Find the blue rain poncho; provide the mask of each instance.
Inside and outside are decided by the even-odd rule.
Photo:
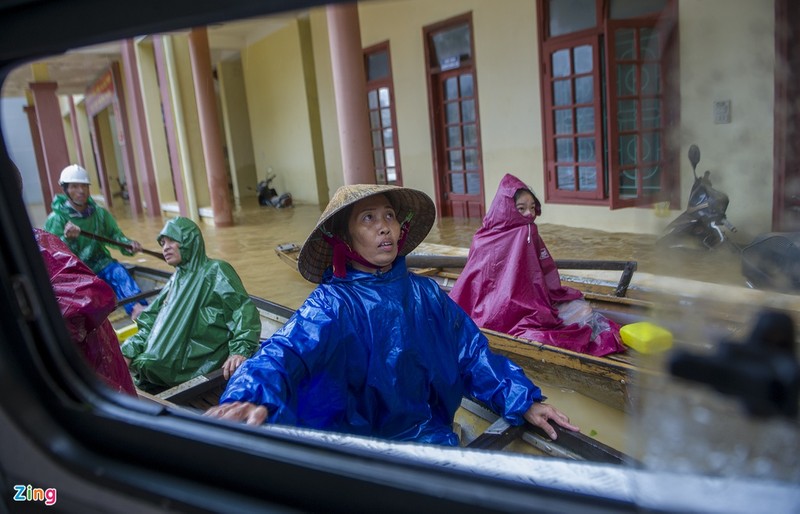
[[[241,366],[231,379],[219,402],[246,401],[268,407],[270,422],[385,438],[458,446],[458,438],[452,430],[454,415],[464,395],[475,397],[505,417],[513,426],[523,424],[523,415],[533,402],[542,400],[541,391],[524,374],[521,368],[506,358],[490,352],[487,339],[465,313],[431,279],[409,274],[403,257],[399,257],[389,272],[371,274],[348,268],[345,278],[335,278],[329,268],[320,284],[284,326],[263,344],[259,352]]]
[[[229,355],[236,354],[248,357],[257,349],[261,326],[258,312],[235,271],[227,262],[211,259],[206,256],[203,236],[195,223],[185,218],[176,218],[167,222],[159,237],[166,236],[178,242],[182,259],[175,272],[151,305],[137,317],[138,332],[126,340],[122,347],[122,354],[131,360],[130,368],[137,380],[137,385],[147,388],[151,385],[169,387],[220,368]]]

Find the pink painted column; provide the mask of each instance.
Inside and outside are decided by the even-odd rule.
[[[85,165],[82,148],[82,141],[80,135],[75,104],[73,95],[69,95],[70,118],[73,135],[78,163],[81,166],[85,168]]]
[[[214,88],[208,37],[206,27],[192,29],[189,35],[189,46],[195,90],[208,183],[215,225],[223,227],[233,225],[233,219],[229,192],[228,177],[225,167],[217,110],[217,105]]]
[[[132,132],[131,137],[135,151],[141,167],[142,193],[147,206],[147,215],[152,218],[160,216],[160,201],[158,195],[149,139],[146,126],[144,106],[141,90],[133,39],[127,39],[122,46],[122,59],[130,114],[129,119]]]
[[[51,211],[51,204],[55,194],[50,185],[46,170],[46,165],[44,158],[41,141],[41,136],[38,128],[34,106],[24,106],[23,110],[26,114],[28,119],[39,177],[40,181],[40,185],[43,197],[43,202],[48,215]]]
[[[130,203],[131,214],[138,217],[142,212],[141,199],[138,176],[132,150],[132,141],[129,135],[129,124],[124,91],[119,64],[114,61],[111,66],[112,78],[114,82],[114,89],[115,95],[112,101],[113,110],[116,114],[117,136],[123,163]]]
[[[28,84],[33,94],[36,118],[49,185],[52,192],[60,191],[59,180],[60,174],[64,167],[70,164],[60,108],[56,95],[57,83],[53,82],[38,82]]]
[[[333,79],[345,184],[367,183],[375,185],[376,181],[372,156],[365,75],[357,3],[348,3],[327,6],[327,17],[333,74]]]
[[[179,150],[176,138],[175,120],[171,104],[169,89],[169,79],[166,67],[163,36],[155,36],[153,39],[154,51],[164,123],[171,167],[171,174],[180,215],[184,217],[190,217],[185,195],[179,155]]]

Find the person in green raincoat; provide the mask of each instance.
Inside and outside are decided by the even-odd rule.
[[[83,230],[130,246],[130,249],[118,247],[123,255],[130,256],[142,250],[140,243],[126,237],[109,211],[96,204],[90,195],[90,181],[88,172],[82,167],[73,163],[62,170],[59,182],[65,193],[56,195],[51,205],[52,211],[45,222],[44,230],[61,238],[75,255],[82,261],[99,277],[111,286],[118,300],[131,297],[142,292],[125,267],[112,258],[104,243],[88,237],[79,237]],[[128,302],[124,307],[127,313],[135,317],[147,302],[143,300],[138,303]]]
[[[226,379],[257,349],[261,328],[259,313],[234,269],[225,261],[207,258],[200,228],[190,219],[178,217],[167,221],[157,239],[167,263],[175,267],[175,272],[154,301],[137,317],[138,332],[126,340],[122,346],[122,352],[140,388],[146,391],[152,391],[173,386],[222,367]]]

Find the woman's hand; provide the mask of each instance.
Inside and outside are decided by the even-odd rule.
[[[223,375],[226,380],[230,378],[238,367],[245,362],[246,358],[245,356],[236,354],[231,354],[222,365]]]
[[[204,415],[232,421],[244,421],[246,424],[256,426],[263,424],[266,420],[268,416],[268,411],[266,407],[247,402],[231,402],[212,407],[206,411]]]
[[[551,405],[540,402],[534,402],[530,408],[525,412],[524,417],[528,422],[543,429],[548,436],[553,440],[557,440],[557,434],[554,428],[549,424],[548,420],[552,420],[562,427],[572,431],[579,431],[579,428],[569,423],[569,418],[564,414]]]

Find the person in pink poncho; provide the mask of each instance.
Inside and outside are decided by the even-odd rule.
[[[531,189],[515,176],[506,174],[501,181],[498,190],[480,229],[476,232],[470,248],[468,260],[450,295],[471,317],[479,326],[529,340],[597,356],[624,351],[619,334],[619,325],[591,309],[579,290],[562,285],[556,264],[539,234],[535,220],[541,213],[541,205]]]

